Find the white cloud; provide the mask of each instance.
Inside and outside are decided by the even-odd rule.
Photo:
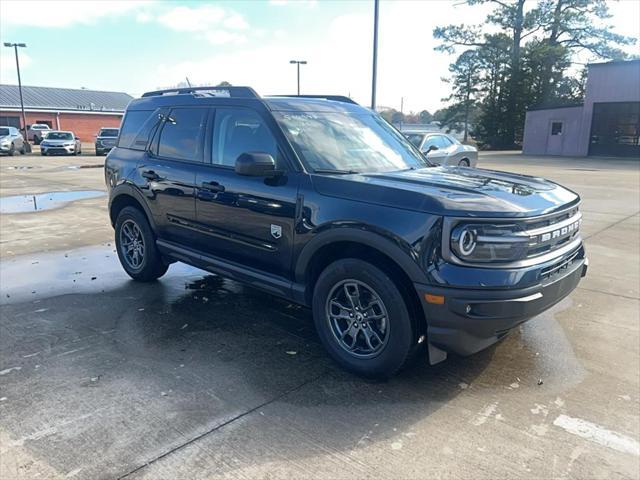
[[[158,22],[176,31],[186,31],[191,32],[204,31],[221,22],[225,17],[226,13],[224,9],[220,7],[207,5],[195,8],[183,6],[176,7],[170,10],[158,17]]]
[[[317,0],[269,0],[269,4],[273,6],[279,7],[286,6],[304,6],[312,8],[316,7],[318,3]]]
[[[218,29],[213,31],[205,33],[205,37],[212,45],[235,44],[247,43],[247,39],[244,35],[237,33]]]
[[[249,25],[242,15],[235,13],[230,16],[224,20],[224,25],[226,28],[240,30],[245,30],[249,28]]]
[[[5,84],[17,84],[17,72],[15,60],[15,54],[13,50],[4,48],[0,53],[0,83]],[[32,59],[23,49],[19,49],[19,58],[21,71],[21,75],[25,70],[28,71],[30,67],[33,63]]]
[[[25,0],[21,1],[2,1],[2,27],[25,26],[63,28],[76,24],[91,24],[100,18],[125,14],[150,5],[152,1],[108,1],[104,0],[82,1],[60,0],[56,1],[40,0]]]

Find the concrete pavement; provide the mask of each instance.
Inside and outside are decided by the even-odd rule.
[[[433,368],[421,361],[388,382],[368,382],[339,370],[328,358],[316,339],[309,311],[238,284],[177,263],[158,283],[142,285],[129,281],[117,263],[104,198],[77,201],[57,210],[0,216],[0,478],[147,478],[151,479],[264,478],[640,478],[640,163],[618,160],[537,158],[502,153],[480,155],[480,166],[548,177],[577,191],[583,196],[584,232],[591,264],[589,275],[568,299],[519,328],[495,347],[469,358],[452,357]],[[16,157],[0,160],[1,196],[52,191],[104,189],[100,168],[67,168],[84,161],[95,163],[97,157],[84,159]]]

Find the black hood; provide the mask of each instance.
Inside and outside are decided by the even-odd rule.
[[[320,194],[442,215],[478,217],[528,217],[548,213],[579,202],[579,196],[566,188],[542,178],[489,170],[454,167],[434,167],[416,170],[382,173],[343,175],[314,175],[313,182],[316,189]]]

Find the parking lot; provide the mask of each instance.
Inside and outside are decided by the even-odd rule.
[[[523,325],[496,346],[469,358],[452,357],[435,367],[420,362],[386,382],[367,381],[339,370],[329,359],[316,338],[309,311],[231,281],[177,263],[155,284],[132,283],[117,263],[104,195],[50,205],[46,193],[65,191],[105,191],[101,156],[59,157],[21,156],[0,158],[0,196],[35,195],[32,210],[28,199],[21,200],[24,213],[0,213],[0,478],[148,479],[253,478],[604,478],[639,478],[640,468],[640,163],[632,160],[523,157],[513,152],[480,153],[480,167],[548,177],[582,194],[583,230],[590,262],[589,272],[576,291],[553,309]]]

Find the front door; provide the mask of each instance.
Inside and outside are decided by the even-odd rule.
[[[138,165],[138,177],[143,183],[141,189],[144,193],[155,220],[159,236],[164,239],[188,245],[193,237],[193,224],[195,220],[195,187],[196,167],[203,162],[203,142],[208,112],[208,108],[176,108],[164,113],[164,119],[150,151]]]
[[[549,125],[548,132],[546,154],[551,155],[562,155],[563,151],[564,125],[563,121],[556,120],[552,120]]]
[[[200,231],[199,243],[202,250],[213,256],[232,261],[276,275],[287,277],[290,269],[299,174],[289,169],[267,120],[254,110],[241,107],[226,107],[215,109],[212,134],[209,140],[211,144],[210,164],[199,167],[196,177],[197,194],[196,205],[196,216]],[[276,168],[283,171],[282,175],[272,178],[242,176],[235,173],[235,160],[244,152],[262,152],[271,154],[276,161]]]

